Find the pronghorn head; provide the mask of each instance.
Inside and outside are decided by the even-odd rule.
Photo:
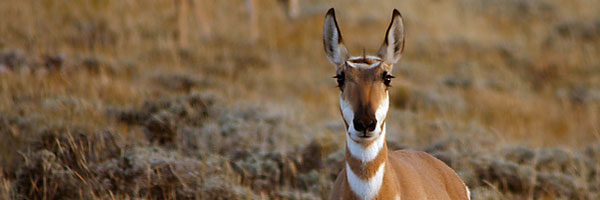
[[[371,141],[379,136],[384,128],[389,106],[389,98],[388,91],[392,77],[392,71],[393,65],[400,59],[404,46],[404,29],[401,15],[398,10],[394,9],[391,22],[387,30],[384,41],[376,56],[368,56],[364,55],[356,57],[351,57],[343,43],[342,37],[335,16],[333,7],[327,13],[324,21],[323,40],[325,51],[330,62],[332,62],[336,68],[336,77],[340,91],[340,108],[347,130],[348,135],[353,140],[357,142],[366,142]]]

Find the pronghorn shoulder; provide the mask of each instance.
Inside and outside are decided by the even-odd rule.
[[[412,178],[421,177],[420,179],[437,180],[432,182],[422,183],[424,186],[433,189],[442,187],[446,188],[447,195],[453,199],[468,199],[468,189],[457,173],[445,163],[432,155],[422,151],[406,150],[399,150],[388,153],[389,159],[394,166],[399,178],[403,176]]]
[[[410,150],[398,150],[392,152],[388,154],[390,160],[395,160],[399,164],[404,164],[411,165],[417,169],[423,169],[423,167],[433,168],[433,169],[441,171],[446,171],[451,170],[449,171],[455,172],[447,164],[435,157],[428,153],[422,151]]]

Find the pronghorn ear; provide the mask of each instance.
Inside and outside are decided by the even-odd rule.
[[[397,9],[394,9],[391,22],[386,32],[385,38],[383,43],[378,52],[377,55],[384,60],[384,62],[391,66],[397,62],[398,62],[404,49],[405,42],[404,41],[404,29],[402,17],[400,13]]]
[[[325,17],[323,28],[323,42],[325,51],[330,62],[334,64],[338,67],[346,61],[349,57],[347,50],[343,44],[342,36],[338,27],[337,21],[335,15],[334,8],[330,8]]]

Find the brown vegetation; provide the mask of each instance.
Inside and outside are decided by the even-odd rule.
[[[321,35],[322,21],[326,9],[335,6],[350,53],[374,52],[381,42],[392,8],[398,8],[406,19],[407,43],[402,61],[394,67],[395,78],[391,92],[393,105],[388,121],[388,144],[391,149],[410,148],[429,152],[453,167],[471,188],[474,199],[600,199],[600,15],[598,2],[583,0],[435,1],[352,1],[348,3],[310,0],[300,1],[297,16],[292,18],[277,0],[257,1],[257,40],[251,43],[247,11],[243,0],[227,1],[194,0],[193,8],[178,8],[183,1],[50,1],[4,0],[0,5],[0,137],[0,199],[121,199],[137,197],[151,199],[324,199],[343,163],[344,149],[343,123],[340,119],[333,72],[322,50]]]

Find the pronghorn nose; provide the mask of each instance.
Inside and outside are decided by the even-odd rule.
[[[354,118],[353,122],[354,128],[356,131],[363,132],[366,130],[371,131],[375,130],[376,124],[377,122],[375,118],[373,117],[362,117],[358,116]]]

